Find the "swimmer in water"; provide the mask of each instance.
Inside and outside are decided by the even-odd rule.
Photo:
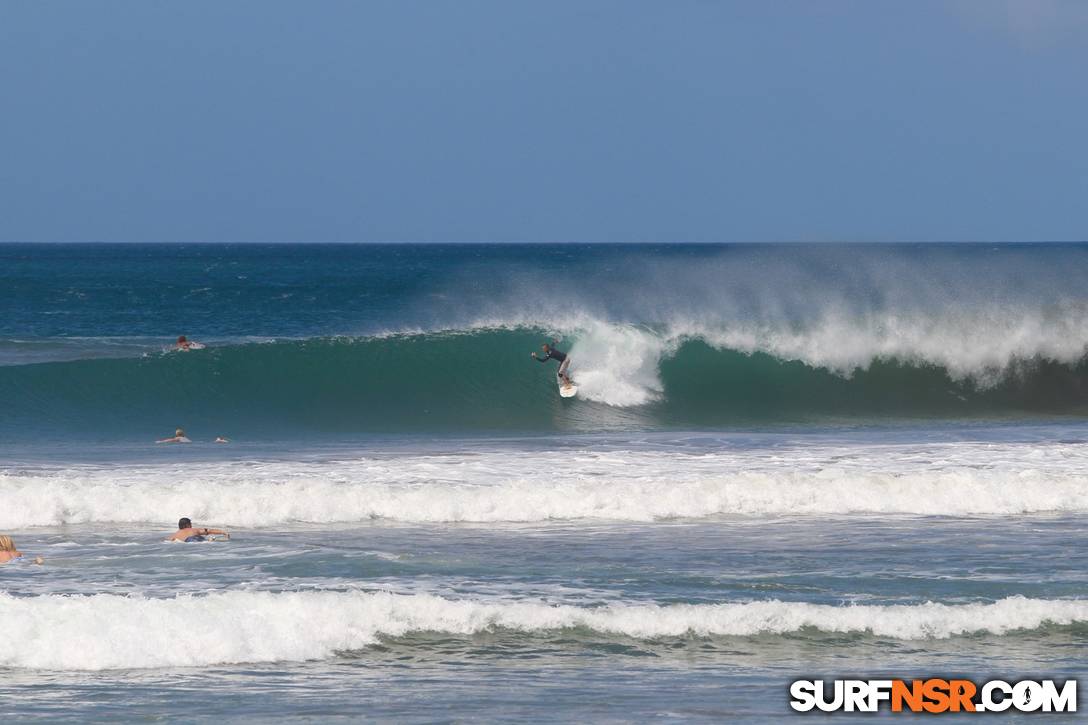
[[[223,444],[230,443],[230,439],[227,438],[222,436],[217,436],[218,437],[214,440],[214,444],[215,443]]]
[[[203,349],[203,343],[199,343],[194,340],[190,340],[184,335],[177,335],[177,341],[174,345],[174,349],[180,349],[187,352],[191,349]]]
[[[156,443],[191,443],[192,441],[186,436],[185,431],[181,428],[177,428],[173,437],[156,440]]]
[[[166,539],[167,541],[198,542],[206,541],[206,536],[213,535],[225,536],[228,540],[231,536],[227,531],[223,530],[207,528],[194,528],[191,521],[188,517],[182,517],[178,523],[178,530]]]
[[[557,375],[562,380],[564,387],[573,384],[567,372],[571,361],[566,354],[556,349],[553,345],[558,343],[558,339],[553,339],[552,346],[546,343],[542,345],[543,355],[539,357],[535,351],[531,353],[532,358],[543,363],[553,359],[557,361],[560,365]]]
[[[17,550],[15,543],[10,536],[4,535],[0,535],[0,565],[6,564],[10,562],[25,562],[24,554]],[[40,566],[44,561],[39,555],[29,562]]]

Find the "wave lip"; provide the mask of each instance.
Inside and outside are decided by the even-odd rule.
[[[694,605],[614,604],[596,607],[553,605],[538,601],[494,601],[451,600],[427,594],[396,595],[383,592],[235,592],[161,599],[103,594],[87,596],[48,595],[23,599],[0,593],[0,618],[6,623],[0,655],[0,667],[54,670],[89,670],[178,667],[327,659],[341,652],[362,649],[385,637],[432,631],[462,635],[503,629],[531,633],[578,629],[601,635],[645,639],[665,637],[740,637],[797,633],[809,630],[913,640],[941,639],[981,634],[1006,635],[1016,631],[1088,622],[1088,601],[1008,598],[993,603],[837,606],[777,601]]]

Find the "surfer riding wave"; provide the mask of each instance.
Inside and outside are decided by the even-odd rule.
[[[535,351],[531,353],[532,358],[539,362],[544,363],[550,360],[556,360],[560,365],[557,375],[565,387],[573,384],[569,376],[568,371],[571,360],[566,354],[556,349],[553,345],[558,344],[558,339],[553,339],[552,344],[544,343],[541,348],[543,355],[539,357]]]

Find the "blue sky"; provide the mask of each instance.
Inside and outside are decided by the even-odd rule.
[[[562,1],[535,3],[505,0],[70,2],[8,0],[0,5],[0,241],[440,241],[1082,240],[1088,238],[1088,4],[1077,0],[856,2]]]

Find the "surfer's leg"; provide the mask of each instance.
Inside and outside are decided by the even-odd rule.
[[[568,356],[561,364],[558,371],[558,374],[560,378],[569,383],[570,381],[567,371],[571,360]]]

